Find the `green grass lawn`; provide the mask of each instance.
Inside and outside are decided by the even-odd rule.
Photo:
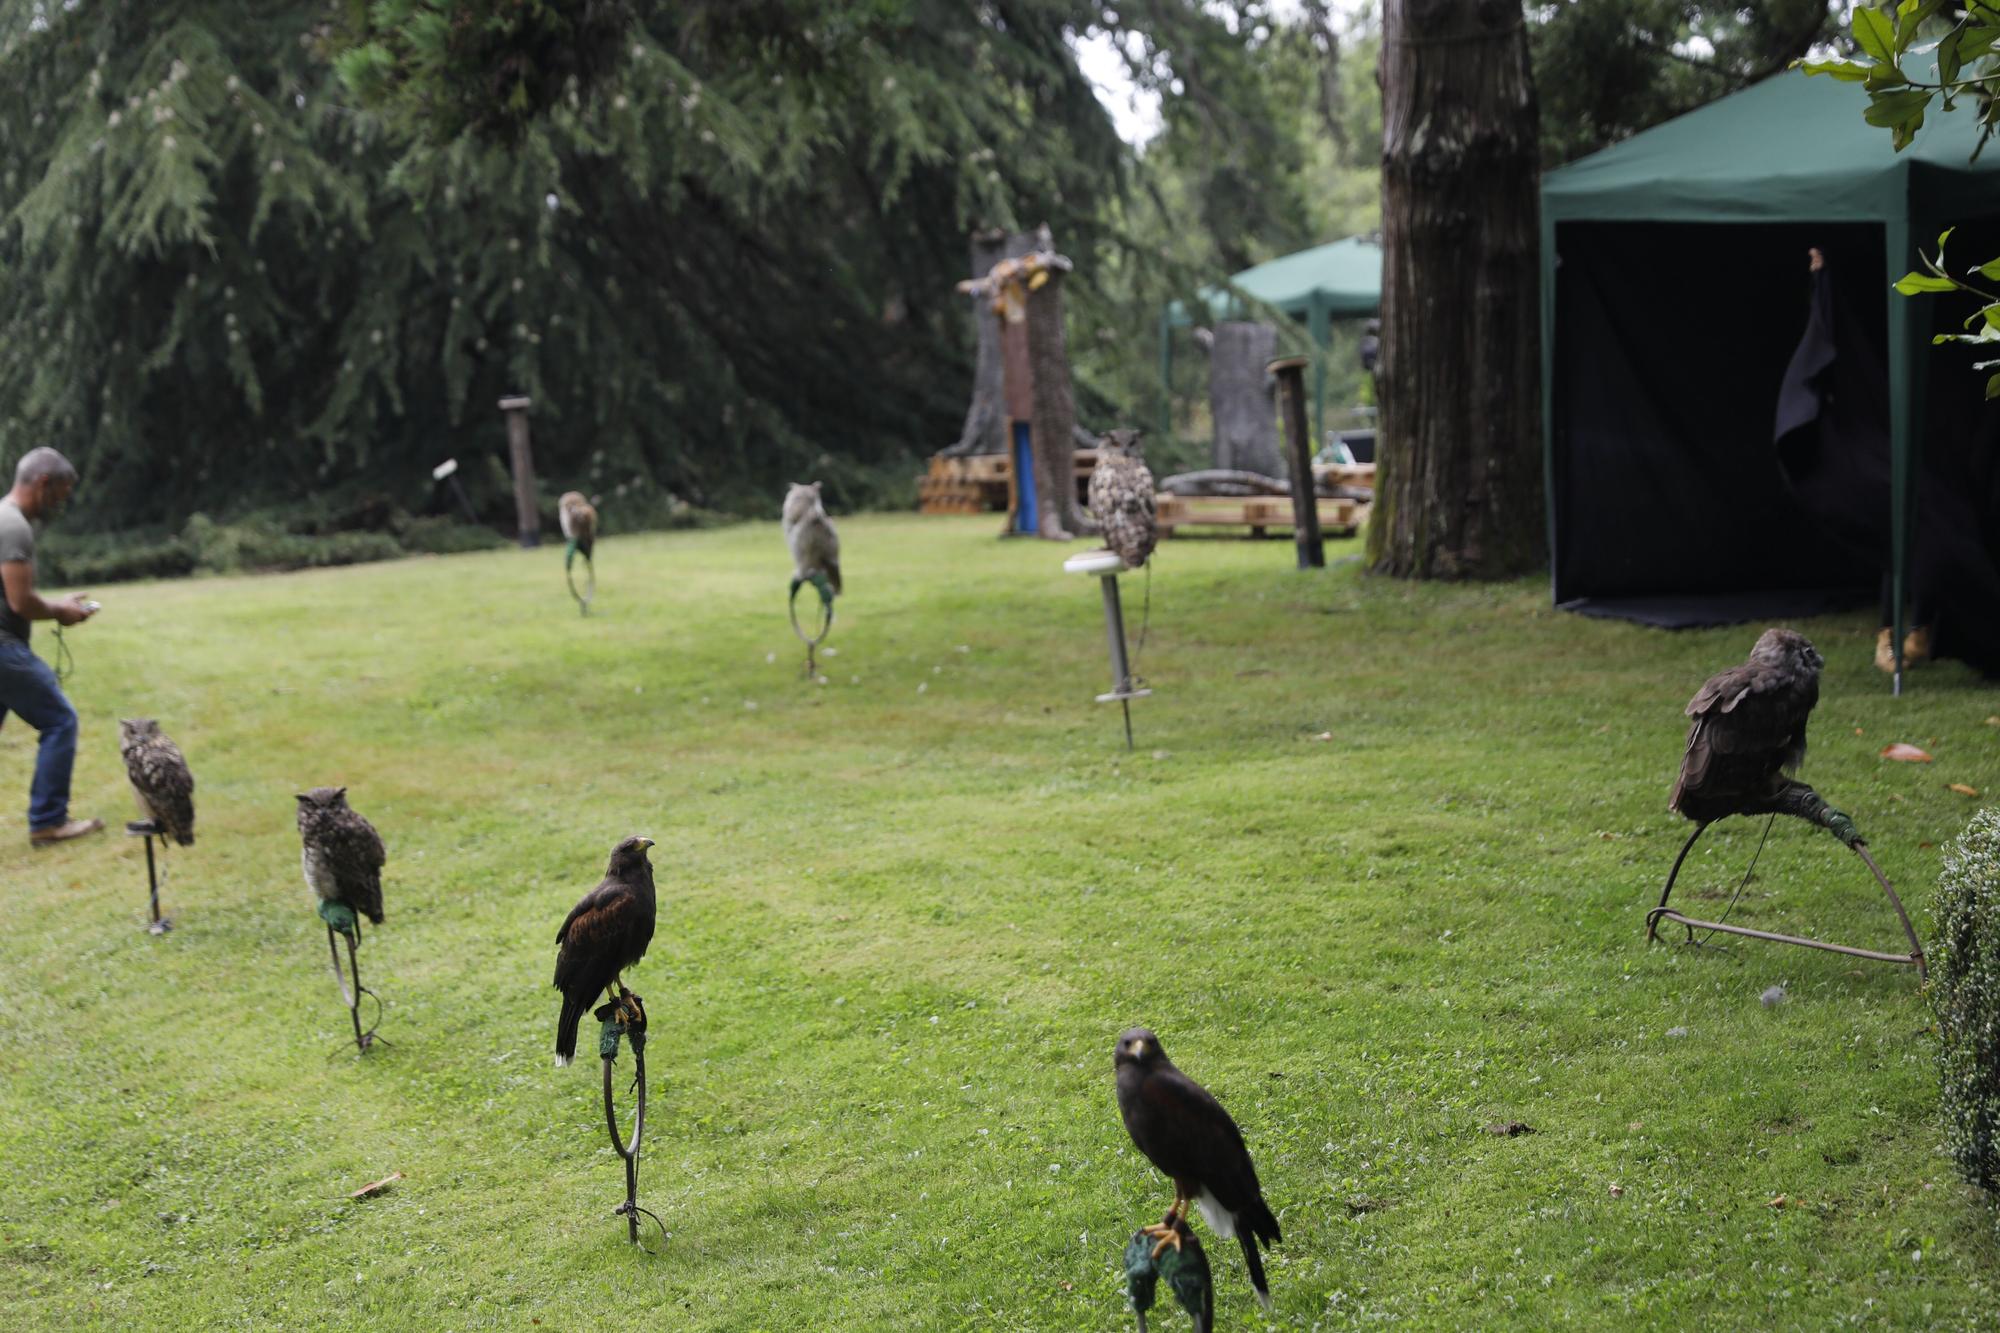
[[[1144,1022],[1241,1123],[1286,1237],[1269,1261],[1276,1311],[1258,1313],[1233,1245],[1214,1245],[1223,1328],[1364,1326],[1991,1327],[2000,1300],[1995,1222],[1942,1155],[1928,1019],[1910,970],[1746,941],[1727,953],[1644,945],[1643,916],[1687,827],[1664,808],[1695,686],[1747,652],[1759,626],[1675,635],[1551,612],[1543,584],[1413,588],[1337,568],[1300,576],[1288,544],[1175,540],[1157,557],[1133,755],[1109,706],[1098,593],[1051,545],[994,541],[997,519],[843,519],[849,585],[821,684],[804,681],[782,604],[788,564],[774,524],[603,542],[596,615],[577,617],[554,549],[105,590],[100,619],[71,635],[84,731],[77,813],[131,818],[115,719],[157,715],[198,773],[199,845],[171,856],[168,936],[146,935],[141,847],[122,836],[31,854],[23,820],[33,736],[13,721],[0,734],[0,1323],[10,1328],[1111,1329],[1127,1327],[1118,1258],[1131,1229],[1162,1214],[1172,1190],[1129,1145],[1112,1097],[1113,1037]],[[2000,693],[1951,664],[1924,669],[1899,701],[1872,668],[1865,616],[1802,624],[1828,658],[1807,777],[1857,820],[1925,931],[1941,850],[1978,805],[1945,784],[2000,790]],[[593,1060],[553,1069],[553,932],[628,832],[654,836],[661,927],[632,981],[649,1003],[652,1103],[640,1193],[672,1235],[629,1248]],[[293,793],[340,783],[388,842],[387,919],[362,949],[392,1047],[356,1056],[299,865]],[[1890,949],[1901,937],[1863,867],[1831,838],[1790,820],[1776,829],[1734,920]],[[1698,846],[1680,901],[1718,912],[1762,826],[1732,820]],[[1931,750],[1930,766],[1879,760],[1895,739]],[[404,1182],[366,1201],[348,1192],[397,1170]],[[1127,580],[1135,634],[1144,580]]]

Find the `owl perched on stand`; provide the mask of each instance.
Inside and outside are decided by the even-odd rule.
[[[1089,509],[1100,528],[1107,548],[1119,556],[1128,569],[1144,567],[1157,543],[1154,484],[1152,474],[1140,456],[1140,430],[1118,429],[1106,433],[1098,442],[1098,456],[1088,484]]]
[[[182,846],[194,844],[195,814],[193,800],[195,781],[181,751],[153,719],[139,718],[120,721],[120,748],[141,814],[156,826],[159,832]]]
[[[561,530],[570,547],[566,554],[566,566],[579,553],[587,560],[591,560],[597,528],[598,513],[581,492],[571,491],[560,496],[558,515]]]
[[[839,540],[821,502],[821,482],[807,484],[791,484],[782,509],[782,527],[795,566],[794,587],[821,575],[833,595],[842,592]]]
[[[346,788],[318,787],[298,795],[297,819],[302,841],[302,867],[305,881],[323,905],[339,904],[379,925],[384,919],[380,873],[387,857],[383,843],[373,826],[346,803]],[[349,929],[335,921],[323,906],[321,915],[339,929]]]

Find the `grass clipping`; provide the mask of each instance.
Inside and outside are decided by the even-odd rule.
[[[1928,992],[1940,1036],[1938,1060],[1950,1150],[1964,1177],[2000,1201],[2000,808],[1988,808],[1977,813],[1945,858],[1935,909],[1937,936]]]

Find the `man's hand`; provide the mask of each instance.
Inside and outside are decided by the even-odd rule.
[[[94,614],[94,609],[86,606],[82,597],[79,595],[58,599],[49,603],[52,618],[60,625],[68,626],[80,623]]]

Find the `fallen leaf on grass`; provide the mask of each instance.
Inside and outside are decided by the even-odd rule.
[[[1977,797],[1981,794],[1978,789],[1963,783],[1947,783],[1947,789],[1968,797]]]
[[[374,1195],[386,1189],[395,1183],[404,1179],[404,1173],[398,1171],[389,1176],[366,1185],[353,1192],[349,1197],[357,1199]]]
[[[2000,727],[2000,715],[1991,715],[1985,719],[1985,724],[1990,726]]]
[[[1609,1192],[1612,1197],[1617,1198],[1622,1197],[1624,1190],[1621,1185],[1614,1183],[1609,1186]]]
[[[1880,752],[1880,757],[1894,761],[1928,763],[1933,761],[1933,757],[1927,752],[1913,745],[1897,742],[1884,747]]]
[[[1767,1206],[1774,1208],[1784,1208],[1789,1202],[1787,1196],[1780,1194],[1770,1200]]]
[[[1316,741],[1329,742],[1333,740],[1333,734],[1330,732],[1323,732],[1318,734],[1314,738]]]
[[[1538,1132],[1525,1123],[1517,1121],[1501,1122],[1496,1121],[1488,1124],[1485,1128],[1488,1133],[1498,1136],[1514,1137]]]

